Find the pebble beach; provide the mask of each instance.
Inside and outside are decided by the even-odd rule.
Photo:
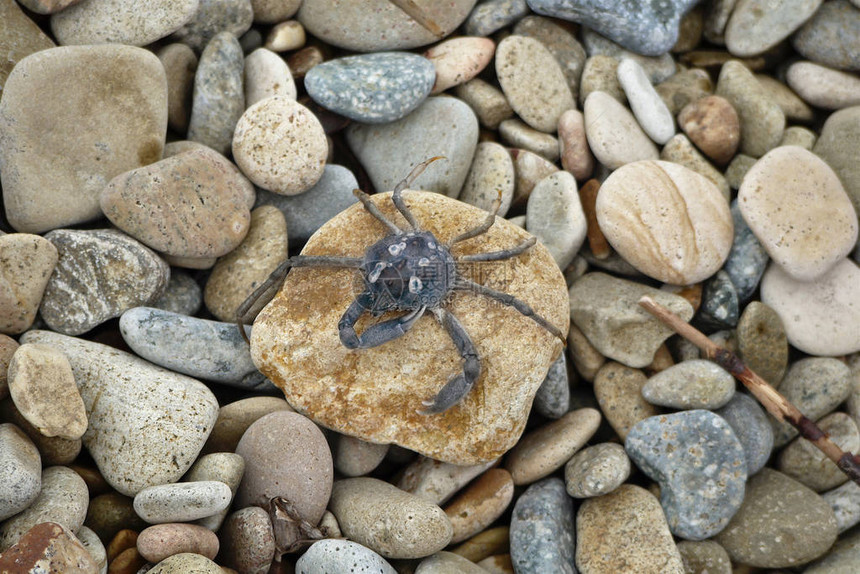
[[[666,0],[655,2],[592,0],[149,0],[0,0],[0,572],[115,574],[481,574],[855,574],[860,571],[860,486],[789,423],[774,416],[729,372],[640,306],[646,296],[741,359],[847,453],[860,451],[860,0]],[[421,232],[432,239],[415,268],[429,269],[439,252],[452,286],[408,320],[407,297],[441,281],[439,274],[405,277],[396,312],[372,295],[385,265],[367,255],[381,239]],[[441,413],[425,408],[448,382],[477,372],[473,386]],[[296,263],[283,280],[268,279],[289,256]],[[340,262],[302,268],[298,262],[316,258]],[[397,257],[406,242],[387,247]]]

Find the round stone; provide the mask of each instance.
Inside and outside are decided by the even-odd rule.
[[[512,147],[527,150],[537,154],[550,161],[555,162],[559,157],[559,146],[557,137],[534,129],[516,118],[503,121],[497,128],[502,142]]]
[[[613,491],[626,481],[631,471],[631,464],[623,446],[616,443],[600,443],[577,452],[566,464],[564,471],[566,492],[574,498],[588,498],[605,495]]]
[[[708,96],[689,104],[682,109],[678,117],[679,126],[702,152],[719,165],[726,165],[734,155],[740,142],[740,121],[737,113],[728,100],[719,96]]]
[[[301,0],[251,0],[255,23],[269,24],[273,24],[284,21],[293,16],[298,10],[301,4]]]
[[[493,41],[488,38],[474,37],[464,37],[447,40],[437,45],[424,53],[424,57],[431,61],[435,69],[435,82],[431,93],[440,93],[452,87],[469,81],[484,69],[489,63],[494,55],[495,45]]]
[[[137,6],[118,0],[92,0],[82,3],[77,2],[53,15],[51,19],[51,28],[59,43],[63,45],[88,44],[124,44],[136,46],[144,46],[171,34],[193,17],[198,8],[198,0],[159,0]]]
[[[213,560],[218,553],[219,543],[217,535],[207,528],[192,524],[169,523],[151,526],[142,531],[137,540],[137,549],[141,556],[151,562],[156,563],[170,556],[181,553],[190,553],[199,554]]]
[[[643,397],[652,404],[678,409],[715,409],[723,406],[731,399],[735,391],[735,384],[733,376],[716,364],[707,360],[692,360],[679,363],[652,376],[642,389]]]
[[[151,486],[143,489],[134,496],[134,511],[144,520],[152,524],[180,522],[190,521],[210,516],[225,509],[230,505],[232,494],[228,485],[219,481],[195,481]]]
[[[517,500],[511,517],[510,536],[510,548],[511,560],[516,572],[554,572],[568,574],[574,574],[576,570],[574,558],[574,544],[575,538],[573,502],[565,491],[564,483],[558,478],[545,479],[530,486]]]
[[[473,110],[481,125],[490,129],[496,129],[501,122],[514,116],[514,112],[502,91],[493,85],[479,78],[475,78],[458,86],[454,90],[456,97],[466,103]]]
[[[348,540],[326,539],[313,543],[296,563],[296,571],[305,574],[326,574],[330,572],[352,572],[358,574],[396,574],[396,570],[383,558],[379,554],[360,544]]]
[[[733,234],[732,220],[729,206],[717,188],[707,179],[691,170],[672,163],[660,161],[642,161],[626,165],[612,173],[601,186],[596,205],[598,222],[607,239],[616,251],[639,270],[653,278],[673,284],[686,285],[698,282],[712,275],[722,266],[730,250]]]
[[[500,42],[496,50],[496,71],[499,82],[512,108],[530,126],[543,132],[552,133],[556,131],[559,117],[567,110],[576,108],[575,102],[561,67],[546,47],[536,39],[513,35]]]
[[[548,176],[536,184],[528,199],[526,214],[526,229],[538,238],[550,252],[561,270],[565,269],[570,263],[583,244],[587,229],[587,223],[577,191],[576,181],[573,175],[566,171],[558,171]]]
[[[588,143],[597,160],[610,169],[617,169],[626,164],[643,160],[656,160],[660,155],[655,145],[638,124],[633,114],[622,104],[610,95],[601,91],[594,91],[586,98],[583,109],[585,121],[585,127]]]
[[[419,106],[431,92],[436,76],[433,62],[419,55],[403,52],[385,52],[352,56],[330,60],[314,67],[307,74],[304,81],[308,94],[317,104],[336,113],[363,123],[387,123],[403,118]]]
[[[309,190],[322,176],[328,150],[324,130],[318,119],[306,108],[295,101],[283,96],[274,96],[249,107],[238,121],[233,138],[233,154],[237,164],[245,175],[262,188],[285,195],[294,195]]]
[[[710,77],[706,71],[698,68],[691,68],[686,70],[679,71],[655,86],[656,90],[673,115],[677,115],[686,106],[713,93],[713,87]]]
[[[573,175],[578,180],[585,180],[591,175],[594,168],[594,158],[589,147],[587,139],[583,113],[578,110],[568,110],[560,116],[558,126],[558,133],[559,151],[562,167]]]
[[[250,506],[234,512],[228,516],[219,532],[221,546],[220,551],[221,559],[225,566],[231,567],[241,572],[268,572],[276,551],[276,542],[271,519],[267,510],[256,506]]]
[[[0,427],[0,520],[5,520],[24,510],[32,504],[39,494],[42,486],[41,481],[42,466],[40,456],[36,447],[21,430],[11,423],[2,423]]]
[[[772,4],[765,0],[748,0],[739,4],[732,12],[725,31],[726,46],[731,54],[741,57],[758,55],[775,46],[790,35],[812,16],[822,4],[822,0],[803,0],[790,4]]]
[[[735,393],[731,400],[723,407],[715,412],[729,423],[745,451],[747,475],[751,476],[763,468],[768,461],[773,450],[774,434],[767,414],[755,399],[745,393]]]
[[[258,48],[246,57],[244,66],[245,96],[245,104],[249,107],[269,97],[280,96],[295,100],[297,96],[297,88],[289,67],[283,59],[275,53],[265,48]]]
[[[820,492],[834,488],[846,482],[849,478],[842,470],[811,442],[803,438],[797,438],[782,450],[777,461],[777,469],[815,491]],[[836,445],[845,452],[856,452],[860,446],[860,433],[852,417],[845,413],[837,412],[824,417],[817,422],[818,427],[829,436]]]
[[[57,248],[48,240],[38,235],[21,233],[12,233],[0,236],[0,332],[14,334],[22,333],[32,325],[49,279],[55,268],[58,258]]]
[[[675,125],[673,116],[652,85],[644,69],[634,59],[624,59],[619,64],[617,71],[619,82],[626,95],[630,106],[638,122],[647,135],[658,144],[665,144],[675,133]]]

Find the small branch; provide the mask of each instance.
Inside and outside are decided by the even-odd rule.
[[[389,0],[390,3],[395,5],[409,16],[424,28],[439,38],[444,37],[445,33],[436,22],[432,20],[418,4],[413,0]]]
[[[744,364],[737,355],[719,346],[702,333],[662,306],[646,295],[639,300],[639,304],[663,323],[704,351],[707,357],[725,369],[742,382],[767,410],[772,415],[779,420],[788,422],[799,431],[800,436],[808,440],[836,464],[851,480],[860,485],[860,457],[851,453],[842,451],[816,424],[805,416],[779,392]]]

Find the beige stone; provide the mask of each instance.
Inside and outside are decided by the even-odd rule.
[[[473,562],[478,562],[487,557],[509,551],[509,526],[499,526],[486,530],[481,533],[476,535],[458,546],[452,549],[452,553],[457,554]]]
[[[431,94],[437,94],[455,86],[469,81],[482,71],[491,61],[495,51],[495,44],[491,39],[479,37],[460,37],[450,39],[435,45],[424,53],[424,57],[430,60],[436,68],[436,79]]]
[[[4,334],[0,334],[0,401],[8,396],[8,389],[7,372],[9,363],[19,345],[14,339]]]
[[[290,405],[281,398],[264,396],[255,396],[229,403],[220,408],[217,419],[209,436],[202,450],[202,454],[221,452],[234,452],[237,445],[243,434],[252,423],[270,413],[281,410],[292,411]]]
[[[640,127],[631,111],[605,92],[595,91],[588,96],[583,107],[588,142],[594,155],[599,162],[610,169],[617,169],[626,164],[642,160],[655,160],[660,156],[657,147]]]
[[[578,110],[568,110],[560,116],[557,130],[558,134],[559,151],[562,167],[580,181],[587,179],[591,174],[594,168],[594,158],[588,145],[583,114]]]
[[[737,113],[727,100],[719,96],[708,96],[689,104],[682,109],[678,117],[678,123],[681,128],[699,149],[719,165],[724,165],[728,163],[737,149],[740,139],[740,123]]]
[[[674,116],[681,111],[684,107],[713,92],[713,85],[707,71],[695,68],[680,71],[654,87]]]
[[[497,214],[503,218],[508,211],[512,202],[515,189],[515,177],[513,160],[504,146],[494,142],[482,142],[477,145],[470,169],[459,195],[459,200],[487,211],[491,210],[494,201],[498,199],[501,201]]]
[[[514,483],[510,473],[503,469],[495,468],[489,470],[482,475],[445,507],[445,512],[451,522],[453,529],[452,543],[459,543],[482,531],[500,517],[507,508],[512,500],[514,492]]]
[[[323,426],[373,442],[392,442],[434,458],[458,464],[472,464],[492,460],[512,447],[521,433],[535,393],[561,348],[561,343],[537,323],[506,306],[492,305],[482,294],[456,293],[446,308],[458,318],[476,346],[483,372],[474,389],[456,406],[439,415],[420,415],[421,401],[432,398],[445,383],[462,369],[462,360],[446,331],[431,317],[421,318],[405,336],[377,347],[350,351],[340,343],[337,324],[361,288],[356,271],[331,269],[299,269],[290,273],[279,295],[259,314],[252,333],[252,357],[263,373],[284,390],[290,403]],[[514,259],[482,266],[480,280],[523,300],[564,333],[569,322],[564,279],[550,254],[539,244]],[[384,227],[357,204],[342,212],[318,231],[307,244],[302,254],[362,257],[366,249],[385,235]],[[443,242],[483,221],[487,213],[438,194],[407,190],[403,197],[420,225]],[[453,248],[455,255],[492,251],[512,247],[529,237],[524,231],[498,218],[487,233]],[[395,211],[388,192],[371,197],[385,215],[403,225],[403,220]],[[359,332],[372,321],[366,314],[357,322]]]
[[[591,93],[597,91],[604,92],[622,104],[626,102],[626,97],[617,77],[618,60],[608,55],[596,54],[585,60],[580,81],[579,101],[582,105]]]
[[[623,441],[633,426],[640,421],[660,414],[661,410],[657,407],[647,402],[642,396],[642,390],[648,379],[641,370],[630,368],[615,362],[609,362],[600,369],[595,377],[594,384],[594,390],[598,403],[608,422]]]
[[[274,52],[283,52],[295,50],[302,48],[305,44],[306,40],[306,33],[304,28],[301,23],[295,20],[289,20],[280,22],[271,28],[266,38],[264,45],[265,48]]]
[[[187,129],[190,116],[191,100],[195,72],[197,68],[198,59],[192,48],[185,44],[175,43],[164,47],[157,52],[158,57],[165,69],[167,85],[168,124],[173,130],[184,134]]]
[[[0,5],[0,51],[4,56],[0,66],[0,89],[4,85],[9,74],[18,61],[35,52],[55,47],[54,42],[26,15],[15,0],[1,0]],[[26,0],[19,4],[25,5],[33,3]]]
[[[813,62],[794,62],[786,72],[786,80],[789,86],[807,103],[813,106],[826,109],[840,109],[860,104],[860,78],[855,74],[829,68]]]
[[[478,77],[456,87],[454,92],[457,97],[467,103],[475,113],[481,125],[489,129],[496,129],[501,122],[513,116],[514,112],[503,92],[491,84]]]
[[[14,334],[21,333],[32,325],[49,279],[58,261],[58,250],[49,240],[37,235],[21,233],[10,233],[0,237],[0,332]]]
[[[472,480],[496,464],[496,460],[476,465],[456,465],[442,462],[426,457],[420,457],[405,468],[395,485],[402,490],[418,496],[435,504],[442,504]]]

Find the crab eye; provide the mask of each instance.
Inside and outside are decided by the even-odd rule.
[[[411,276],[409,282],[409,291],[412,293],[418,293],[422,289],[423,285],[422,281],[416,276]]]
[[[406,243],[402,242],[401,243],[393,244],[388,247],[388,251],[392,256],[396,256],[403,252],[406,247]]]
[[[418,266],[420,267],[424,267],[429,266],[430,262],[428,258],[426,257],[421,257],[418,262]]]
[[[387,265],[385,262],[378,262],[372,271],[368,275],[368,281],[371,283],[375,283],[378,279],[381,273]]]

